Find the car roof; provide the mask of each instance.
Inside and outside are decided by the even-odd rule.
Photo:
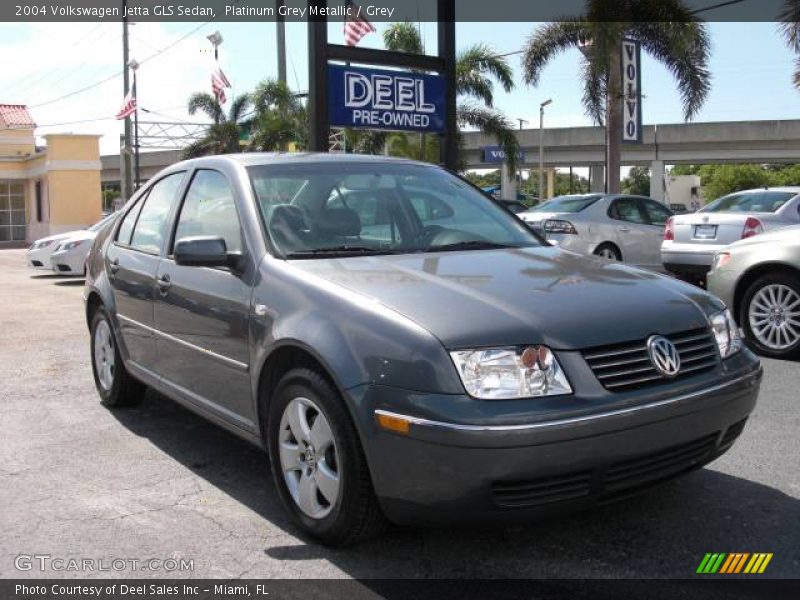
[[[740,190],[726,195],[731,195],[743,193],[774,192],[772,191],[800,194],[800,186],[777,186],[773,187],[764,187],[744,190]]]
[[[338,153],[308,152],[276,152],[272,153],[260,152],[252,153],[224,154],[188,159],[176,164],[184,166],[199,165],[214,162],[224,161],[242,165],[246,167],[253,166],[278,164],[345,163],[411,164],[430,167],[436,167],[430,163],[427,163],[404,158],[371,155]]]

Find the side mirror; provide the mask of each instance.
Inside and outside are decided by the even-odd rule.
[[[174,250],[174,259],[176,264],[182,266],[209,267],[226,267],[236,270],[240,269],[242,255],[238,253],[229,253],[222,237],[198,237],[182,238],[176,242]]]

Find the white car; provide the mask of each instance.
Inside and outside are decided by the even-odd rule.
[[[71,276],[84,276],[86,261],[93,242],[98,232],[90,229],[76,233],[59,241],[50,256],[50,261],[51,269],[59,274]]]
[[[27,252],[26,259],[28,267],[36,269],[51,269],[50,256],[60,241],[68,237],[71,233],[64,233],[43,238],[35,241],[29,248]]]
[[[37,240],[29,249],[27,255],[28,266],[38,269],[54,270],[65,275],[83,275],[85,262],[92,242],[101,228],[111,222],[116,213],[114,213],[105,217],[87,229],[64,233]]]
[[[695,213],[675,216],[667,223],[661,248],[662,261],[666,270],[680,277],[690,279],[704,279],[711,268],[715,254],[734,242],[754,236],[766,231],[792,225],[800,224],[800,187],[776,187],[742,191],[719,198]]]
[[[611,194],[582,194],[557,197],[518,215],[538,233],[561,248],[588,255],[594,255],[660,270],[661,266],[660,250],[665,224],[673,214],[667,206],[649,198],[638,196]]]

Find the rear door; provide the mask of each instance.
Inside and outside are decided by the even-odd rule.
[[[648,267],[661,269],[661,246],[663,239],[665,226],[668,219],[673,216],[672,211],[662,204],[651,199],[647,198],[641,198],[640,200],[647,216],[649,226],[648,229],[648,242],[645,249],[647,262],[641,264],[646,264]]]
[[[651,227],[639,197],[618,197],[611,201],[608,210],[608,215],[616,229],[616,242],[622,253],[623,262],[641,265],[648,264],[648,249],[651,239],[650,231]]]
[[[237,209],[234,188],[222,172],[210,169],[198,169],[193,174],[175,220],[174,231],[159,267],[156,279],[155,308],[156,346],[160,370],[167,385],[171,385],[188,400],[244,428],[252,429],[256,418],[252,413],[249,372],[249,321],[252,275],[255,269],[250,251],[246,248]],[[223,237],[229,252],[240,252],[245,256],[244,271],[238,273],[226,268],[179,266],[173,261],[174,244],[181,239],[193,236]]]
[[[155,280],[170,210],[184,179],[185,171],[167,175],[155,183],[123,218],[115,239],[106,254],[106,268],[113,291],[117,316],[124,344],[128,351],[129,359],[138,366],[157,373],[157,362],[153,329],[154,323],[153,304],[155,292]]]

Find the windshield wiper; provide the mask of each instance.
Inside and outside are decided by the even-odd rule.
[[[451,251],[468,250],[502,249],[505,248],[516,248],[520,246],[492,242],[488,241],[473,240],[471,241],[465,241],[448,244],[433,246],[425,250],[428,252]]]
[[[368,247],[364,246],[342,245],[343,246],[326,247],[292,252],[287,254],[285,258],[331,257],[329,256],[358,255],[362,256],[371,255],[376,255],[397,254],[395,250]]]

